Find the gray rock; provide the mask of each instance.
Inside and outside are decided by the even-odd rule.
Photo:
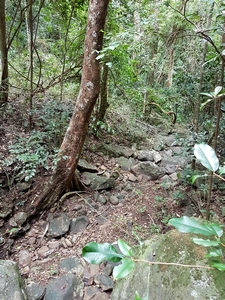
[[[102,292],[96,287],[87,287],[85,288],[85,292],[84,299],[87,300],[107,300],[109,299],[109,295],[106,293]]]
[[[151,180],[155,180],[165,175],[165,170],[162,168],[156,165],[155,163],[151,162],[147,161],[149,162],[141,162],[136,165],[132,167],[132,171],[136,174],[135,175],[143,174],[147,175],[150,179]]]
[[[128,158],[134,155],[134,151],[131,149],[123,146],[101,143],[97,149],[97,151],[99,151],[105,154],[105,155],[109,155],[111,157],[120,157],[122,156]]]
[[[154,264],[156,265],[149,265],[141,262],[135,263],[135,267],[126,278],[122,279],[115,284],[111,297],[112,300],[121,300],[134,299],[135,292],[137,291],[140,297],[144,297],[148,296],[150,300],[168,300],[175,299],[184,300],[188,299],[192,300],[197,299],[224,299],[225,286],[221,283],[225,281],[225,273],[217,270],[212,270],[201,268],[196,268],[168,265],[166,263],[178,263],[182,264],[210,266],[205,256],[207,252],[206,248],[197,245],[193,243],[192,236],[188,234],[180,233],[175,230],[173,230],[164,235],[160,235],[147,242],[144,247],[144,253],[138,258],[149,261],[165,262],[164,265]]]
[[[109,291],[113,289],[114,283],[112,279],[108,276],[104,274],[100,274],[96,275],[94,279],[95,283],[99,285],[103,291]]]
[[[102,195],[99,195],[98,199],[97,200],[100,204],[105,205],[107,203],[107,199]]]
[[[85,263],[83,259],[78,258],[74,257],[69,257],[71,258],[67,258],[60,261],[60,269],[67,272],[73,273],[80,276],[83,272],[84,271]]]
[[[85,172],[96,173],[98,172],[98,168],[90,164],[85,160],[84,159],[80,159],[78,163],[77,169],[80,171]]]
[[[112,204],[114,205],[118,205],[119,203],[119,199],[115,196],[112,195],[109,199]]]
[[[118,157],[120,158],[116,158],[115,160],[117,164],[119,164],[122,170],[129,171],[133,165],[132,160],[130,159],[128,159],[124,157]]]
[[[30,255],[29,251],[25,250],[20,250],[18,256],[18,262],[19,266],[24,267],[29,265],[31,260],[31,253]]]
[[[53,280],[46,286],[46,291],[45,295],[44,300],[71,300],[75,299],[77,300],[81,300],[83,296],[83,284],[80,278],[79,278],[72,274],[65,274],[61,277]]]
[[[19,212],[14,215],[14,219],[18,226],[22,226],[26,221],[28,216],[27,217],[27,213],[23,212]]]
[[[102,190],[108,190],[112,189],[115,185],[115,179],[111,178],[107,178],[106,176],[99,176],[96,174],[86,172],[82,174],[81,179],[82,177],[82,182],[86,184],[87,182],[89,186],[90,184],[90,188],[93,190],[101,191]]]
[[[161,166],[174,166],[184,168],[188,163],[188,162],[187,158],[179,156],[171,156],[165,153],[162,153],[162,159],[160,165]]]
[[[21,275],[20,275],[18,266],[15,262],[7,260],[0,260],[0,299],[3,300],[26,300],[28,299],[26,293],[23,280],[22,279]]]
[[[21,182],[23,183],[18,183],[16,186],[19,192],[24,192],[30,189],[30,188],[32,184],[32,182]]]
[[[140,161],[152,161],[152,162],[154,161],[153,154],[151,151],[140,150],[139,152],[138,150],[137,156],[138,154],[137,159]]]
[[[70,230],[72,233],[76,233],[84,231],[87,226],[88,226],[89,222],[88,218],[85,216],[79,216],[79,217],[72,219]]]
[[[46,246],[42,246],[39,250],[38,248],[38,251],[37,251],[39,255],[43,258],[47,257],[50,253],[49,250],[50,249]]]
[[[39,300],[43,299],[43,297],[45,293],[45,287],[42,286],[37,284],[38,283],[32,282],[30,283],[28,283],[30,284],[26,286],[27,296],[28,294],[28,300]]]
[[[49,227],[47,235],[50,237],[58,237],[62,236],[68,232],[69,230],[70,224],[71,222],[69,218],[64,214],[63,214],[59,217],[55,218],[50,221]]]

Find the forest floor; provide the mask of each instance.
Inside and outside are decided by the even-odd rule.
[[[109,192],[102,192],[107,198],[114,194],[123,194],[123,200],[118,205],[114,205],[108,201],[103,206],[96,202],[96,192],[88,190],[82,193],[78,193],[67,199],[63,203],[61,207],[55,206],[49,211],[44,213],[37,218],[32,220],[30,224],[30,230],[21,236],[15,238],[13,244],[9,247],[0,246],[0,259],[10,259],[18,262],[20,250],[26,249],[33,253],[32,260],[35,261],[39,249],[48,243],[48,238],[43,236],[44,230],[44,225],[48,221],[49,213],[53,213],[56,216],[64,213],[70,218],[76,217],[77,205],[81,205],[83,210],[88,218],[90,223],[83,232],[76,234],[76,237],[68,235],[64,236],[64,246],[57,248],[57,256],[53,253],[49,260],[38,266],[38,271],[31,268],[20,269],[23,276],[29,280],[44,285],[54,278],[60,275],[57,270],[59,262],[62,258],[74,256],[81,256],[81,250],[88,242],[95,241],[101,243],[107,242],[114,243],[120,238],[124,240],[129,244],[133,246],[138,246],[141,241],[146,239],[155,234],[164,233],[173,228],[168,225],[169,219],[173,217],[180,217],[187,213],[187,197],[192,198],[188,202],[191,206],[192,210],[191,214],[197,217],[202,215],[201,209],[204,207],[204,200],[199,192],[188,185],[185,185],[178,180],[171,189],[167,189],[162,180],[150,181],[147,177],[143,176],[134,182],[129,181],[129,175],[127,171],[120,170],[120,175],[113,190]],[[82,154],[83,158],[88,157],[89,162],[96,166],[101,170],[105,170],[110,174],[115,167],[115,161],[113,159],[99,155],[90,151],[88,145],[93,145],[93,143],[98,143],[100,139],[110,140],[114,143],[128,145],[132,145],[126,138],[126,134],[112,137],[111,135],[105,133],[99,140],[89,135],[89,140],[87,146]],[[9,156],[8,147],[19,136],[27,135],[22,126],[18,126],[17,120],[15,121],[8,119],[2,128],[2,139],[0,153],[2,160]],[[224,221],[221,212],[221,196],[223,192],[214,191],[213,196],[211,209],[220,221]],[[21,193],[15,194],[15,190],[12,185],[4,195],[4,201],[11,201],[12,197],[17,204],[23,201],[29,201],[29,193],[26,194],[27,199],[21,198]],[[11,226],[8,224],[10,217],[18,211],[18,207],[14,206],[11,214],[5,221],[1,223],[0,233],[5,239],[10,238],[10,230]],[[36,176],[35,180],[41,187],[48,180],[48,176],[45,172]],[[0,176],[6,171],[1,169]],[[35,243],[31,243],[31,238],[34,238]]]

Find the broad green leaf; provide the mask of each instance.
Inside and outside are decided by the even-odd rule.
[[[127,256],[131,257],[132,255],[132,250],[130,246],[125,243],[122,239],[118,239],[118,245],[121,252],[126,256]]]
[[[170,224],[175,227],[178,231],[186,233],[191,233],[202,234],[206,236],[215,235],[215,230],[211,228],[206,225],[200,223],[186,216],[184,216],[180,218],[174,218],[169,221],[169,225]]]
[[[222,90],[222,86],[217,86],[214,91],[216,97]]]
[[[214,149],[208,145],[203,143],[199,144],[196,144],[194,147],[194,154],[196,157],[201,163],[201,164],[209,170],[215,172],[219,167],[219,161],[217,157]]]
[[[217,269],[221,271],[225,271],[225,264],[223,263],[222,263],[216,262],[218,263],[213,263],[211,266],[216,268]]]
[[[199,93],[202,95],[207,96],[211,98],[213,98],[214,95],[210,93]]]
[[[220,245],[220,241],[216,241],[206,240],[198,238],[193,238],[194,243],[198,245],[200,245],[206,247],[215,247]]]
[[[129,258],[123,258],[121,261],[122,263],[114,268],[113,272],[113,276],[114,280],[120,279],[126,277],[134,267],[134,261]]]
[[[205,224],[206,227],[210,230],[212,230],[210,231],[215,233],[213,234],[219,237],[221,237],[223,234],[223,229],[218,225],[214,223],[210,223],[212,224]]]
[[[208,254],[207,253],[206,257],[222,257],[223,255],[222,250],[220,249],[212,249],[214,250],[210,250]]]
[[[83,256],[85,260],[92,264],[99,264],[103,261],[107,260],[109,261],[116,262],[120,261],[123,257],[123,255],[119,254],[114,247],[110,244],[106,243],[101,244],[94,242],[92,242],[88,244],[82,249],[82,256]]]

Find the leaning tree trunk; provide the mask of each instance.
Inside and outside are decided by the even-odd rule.
[[[1,76],[0,89],[0,107],[7,103],[8,99],[8,92],[9,88],[8,81],[8,53],[6,41],[6,31],[5,12],[5,0],[0,0],[0,46],[1,64],[2,72]]]
[[[97,53],[102,49],[104,28],[109,0],[94,1],[90,0],[89,5],[88,19],[84,47],[84,58],[82,76],[80,89],[75,108],[59,152],[59,160],[55,170],[50,180],[47,184],[41,196],[37,196],[37,199],[33,199],[33,210],[30,214],[35,214],[46,209],[50,208],[53,204],[59,200],[63,193],[69,190],[72,182],[74,181],[75,173],[88,128],[89,120],[100,91],[100,65],[98,60],[96,60]]]

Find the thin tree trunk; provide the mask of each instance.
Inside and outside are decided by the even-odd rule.
[[[1,76],[0,91],[0,107],[1,107],[7,103],[8,99],[9,84],[8,77],[8,52],[6,40],[6,30],[5,11],[5,0],[0,0],[0,45],[1,65],[2,72]]]
[[[44,190],[41,196],[36,199],[33,199],[33,208],[32,215],[49,208],[60,199],[61,195],[70,189],[71,182],[74,182],[75,172],[88,128],[89,120],[100,91],[100,66],[99,62],[96,58],[97,52],[102,49],[104,28],[109,0],[96,1],[90,0],[89,5],[88,19],[84,47],[84,59],[83,68],[80,91],[76,103],[75,108],[59,152],[59,160],[55,170],[50,180]]]
[[[108,66],[105,64],[103,64],[103,68],[101,84],[100,91],[100,105],[99,110],[97,116],[97,120],[99,121],[103,121],[105,116],[106,111],[109,106],[108,99],[108,86],[107,88],[108,80]]]

